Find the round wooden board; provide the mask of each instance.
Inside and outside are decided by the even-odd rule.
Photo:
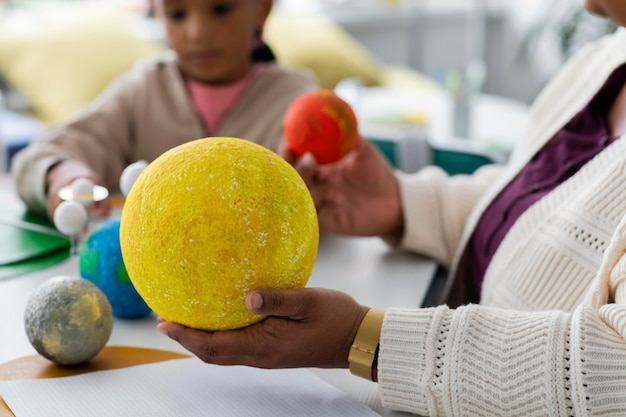
[[[5,381],[9,380],[49,378],[78,375],[84,373],[103,370],[117,369],[137,365],[158,362],[173,359],[188,358],[186,354],[168,351],[134,347],[112,346],[106,346],[99,354],[87,363],[73,366],[59,366],[39,355],[34,355],[16,359],[0,365],[0,380]],[[0,397],[0,417],[15,417],[4,401]]]

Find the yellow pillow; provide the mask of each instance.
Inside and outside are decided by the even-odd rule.
[[[37,28],[22,34],[7,30],[0,34],[0,71],[12,87],[22,92],[34,110],[35,116],[45,123],[50,124],[61,122],[73,115],[80,107],[94,99],[114,78],[130,68],[137,59],[152,55],[163,49],[163,45],[139,39],[132,32],[128,14],[116,9],[100,7],[74,7],[66,11],[72,19],[59,22],[49,15],[36,13],[28,18]]]
[[[381,85],[388,88],[409,89],[433,90],[434,89],[441,90],[442,86],[433,79],[418,71],[412,68],[400,65],[391,65],[385,67],[381,76]]]
[[[264,30],[264,39],[274,52],[279,62],[291,67],[305,67],[310,69],[315,73],[322,88],[334,88],[338,82],[346,78],[360,78],[367,86],[379,85],[381,78],[381,70],[377,61],[371,53],[345,30],[333,21],[320,15],[294,15],[273,11],[267,21]]]

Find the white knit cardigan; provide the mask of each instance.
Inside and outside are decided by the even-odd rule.
[[[427,309],[388,309],[382,329],[378,367],[381,395],[384,406],[427,416],[622,416],[626,416],[626,187],[626,138],[620,138],[586,165],[579,172],[525,212],[513,226],[496,253],[486,273],[480,305],[466,304],[453,310],[445,305]],[[430,256],[450,267],[452,279],[462,279],[461,261],[478,218],[492,199],[560,128],[586,105],[616,67],[626,62],[626,29],[622,29],[585,48],[570,60],[533,104],[528,131],[517,145],[506,167],[487,166],[472,176],[447,177],[439,168],[428,168],[413,176],[400,176],[406,231],[401,247]]]

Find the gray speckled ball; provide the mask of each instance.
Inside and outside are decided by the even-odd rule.
[[[113,325],[112,309],[104,293],[92,282],[76,276],[57,276],[46,281],[34,292],[28,301],[25,310],[25,330],[30,342],[39,354],[59,365],[73,365],[88,361],[104,347],[110,336]]]

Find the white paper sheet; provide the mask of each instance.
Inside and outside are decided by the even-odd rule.
[[[321,379],[306,369],[266,370],[238,366],[226,367],[205,364],[196,358],[179,359],[115,370],[102,371],[62,378],[11,381],[0,382],[0,395],[9,406],[16,417],[110,417],[175,417],[215,416],[224,417],[238,417],[242,416],[269,417],[285,416],[312,417],[380,416],[372,410]]]

